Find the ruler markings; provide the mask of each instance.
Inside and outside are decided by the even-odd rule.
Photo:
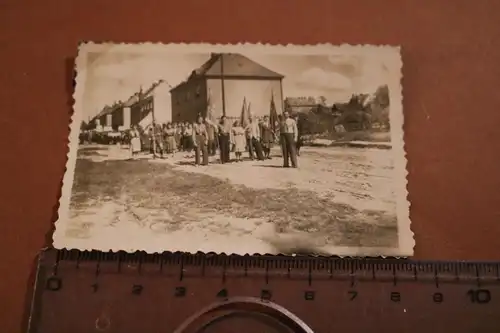
[[[123,307],[133,306],[133,300],[147,299],[152,294],[164,295],[155,299],[166,301],[171,294],[173,304],[187,304],[213,302],[230,302],[233,296],[253,297],[263,302],[271,303],[277,300],[285,306],[297,307],[300,301],[316,304],[315,312],[325,311],[332,306],[343,313],[346,321],[352,315],[348,309],[359,311],[370,311],[372,317],[382,307],[387,315],[400,316],[400,311],[416,311],[416,306],[423,311],[425,307],[435,304],[438,314],[442,306],[456,307],[462,314],[457,313],[457,321],[466,313],[491,322],[495,321],[498,316],[490,315],[488,311],[499,311],[500,297],[499,263],[433,262],[417,262],[389,259],[300,258],[296,260],[285,257],[213,256],[174,254],[160,254],[149,256],[142,254],[81,253],[72,251],[54,251],[44,254],[40,261],[38,281],[42,283],[38,288],[47,307],[61,297],[76,297],[84,301],[86,293],[105,299],[126,299],[126,294],[133,298],[123,301]],[[377,327],[388,325],[378,321]],[[294,286],[285,290],[284,285]],[[303,312],[305,317],[314,315]],[[42,316],[45,321],[50,317]]]

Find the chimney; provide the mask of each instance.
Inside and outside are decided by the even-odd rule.
[[[221,57],[224,53],[215,53],[211,53],[211,59]],[[225,54],[229,54],[227,53],[225,53]]]

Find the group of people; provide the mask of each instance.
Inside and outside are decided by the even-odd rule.
[[[243,158],[243,153],[248,152],[250,160],[260,160],[271,159],[271,150],[276,142],[280,143],[283,159],[283,167],[298,167],[297,158],[302,143],[296,119],[290,116],[288,111],[279,116],[276,124],[272,124],[268,116],[258,119],[254,117],[249,118],[247,124],[243,124],[238,120],[232,122],[223,115],[218,123],[199,116],[195,123],[168,123],[161,126],[153,124],[154,128],[150,128],[148,134],[150,146],[150,152],[154,155],[163,158],[169,155],[174,156],[176,152],[183,151],[189,153],[194,152],[195,165],[208,165],[210,156],[215,156],[218,149],[220,154],[220,163],[231,163],[230,154],[232,150],[236,157],[235,162],[241,162]],[[137,127],[133,127],[130,132],[130,147],[133,159],[141,150],[140,134]]]

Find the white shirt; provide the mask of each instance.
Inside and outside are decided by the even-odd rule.
[[[284,123],[284,133],[294,134],[294,141],[297,141],[298,139],[298,131],[297,124],[295,120],[291,118],[287,118]]]
[[[249,136],[251,138],[259,139],[260,137],[260,128],[259,123],[254,121],[248,125],[246,129]]]

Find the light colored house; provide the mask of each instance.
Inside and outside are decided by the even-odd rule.
[[[90,129],[94,129],[98,131],[113,131],[114,115],[121,112],[122,108],[121,101],[120,103],[116,103],[110,106],[106,106],[95,116],[89,121],[87,128]]]
[[[151,125],[154,119],[158,124],[166,123],[172,121],[172,117],[170,95],[170,88],[166,82],[161,80],[154,83],[145,91],[140,91],[131,96],[127,101],[123,103],[121,110],[117,110],[113,117],[113,123],[121,129],[128,129],[132,126],[138,125],[145,129]]]
[[[225,114],[228,118],[240,118],[244,98],[250,107],[251,115],[260,116],[269,114],[271,98],[274,98],[278,115],[283,112],[283,104],[282,81],[284,77],[240,54],[214,53],[202,66],[194,70],[187,80],[171,89],[172,117],[173,122],[188,121],[195,121],[197,115],[206,116],[208,107],[212,108],[212,117],[218,118]]]

